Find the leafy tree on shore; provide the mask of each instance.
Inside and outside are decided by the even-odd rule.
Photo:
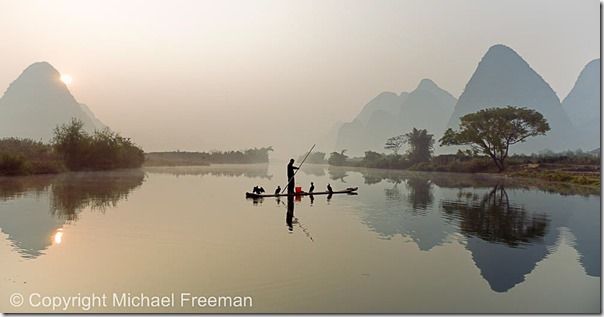
[[[348,156],[344,154],[347,150],[343,149],[340,153],[336,152],[332,152],[328,160],[328,164],[336,166],[340,166],[344,164],[348,158]]]
[[[413,128],[413,130],[403,135],[404,140],[410,147],[407,153],[409,161],[414,163],[427,162],[431,160],[434,142],[433,136],[432,134],[428,134],[426,129],[419,129]]]
[[[363,160],[366,162],[375,162],[384,158],[384,154],[379,153],[372,151],[366,151]]]
[[[68,169],[73,170],[90,170],[107,169],[140,167],[144,161],[144,152],[130,140],[108,129],[96,131],[91,135],[83,129],[83,123],[78,119],[73,118],[69,123],[59,126],[55,129],[52,144],[57,153],[62,157]]]
[[[327,153],[322,152],[318,151],[320,152],[313,152],[309,154],[306,161],[307,163],[316,164],[324,164],[326,161],[325,157]],[[297,161],[301,162],[303,160],[306,155],[300,155]]]
[[[508,156],[510,146],[517,143],[524,142],[527,138],[540,135],[545,135],[550,129],[549,125],[543,115],[537,111],[521,107],[508,106],[503,108],[488,108],[461,117],[461,122],[459,126],[459,131],[448,129],[440,140],[441,146],[452,145],[469,145],[474,152],[488,155],[493,161],[500,172],[505,171],[505,161]]]
[[[398,155],[399,152],[402,147],[405,143],[405,136],[403,135],[400,135],[389,138],[386,141],[384,148],[393,152],[394,155]]]

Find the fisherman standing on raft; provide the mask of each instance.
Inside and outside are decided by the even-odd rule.
[[[294,193],[295,183],[294,177],[295,173],[295,169],[296,170],[300,168],[293,166],[294,162],[294,159],[290,159],[289,163],[287,166],[287,176],[289,181],[288,186],[288,195]]]

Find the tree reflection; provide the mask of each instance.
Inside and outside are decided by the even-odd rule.
[[[343,183],[346,183],[345,179],[348,175],[347,171],[344,169],[337,167],[330,166],[328,169],[329,178],[332,180],[339,180]]]
[[[51,184],[52,180],[57,177],[54,175],[42,175],[38,176],[10,177],[0,177],[0,200],[5,201],[20,197],[28,193],[34,193],[39,194],[45,192]]]
[[[384,188],[384,192],[387,200],[395,201],[399,201],[402,199],[402,195],[400,190],[398,186],[399,183],[394,183],[394,184],[392,188]]]
[[[415,177],[411,177],[406,180],[406,184],[408,188],[408,199],[414,211],[415,210],[425,210],[429,208],[432,204],[434,198],[432,192],[432,185],[429,179],[425,178]]]
[[[546,214],[529,214],[522,206],[511,204],[504,186],[497,185],[480,198],[473,194],[467,195],[461,191],[457,201],[446,200],[442,202],[443,211],[460,220],[460,230],[466,234],[476,236],[486,241],[503,243],[514,247],[524,243],[528,243],[544,236],[547,229],[549,220]]]
[[[115,207],[119,201],[127,198],[131,190],[141,185],[144,180],[144,173],[140,170],[132,170],[134,171],[114,172],[70,173],[59,176],[53,183],[51,189],[51,213],[56,216],[63,217],[69,220],[73,220],[77,219],[77,214],[84,209],[89,207],[93,210],[103,211],[110,207]]]
[[[314,176],[320,177],[325,175],[325,166],[321,165],[308,164],[303,167],[305,168],[301,170],[304,174]]]
[[[3,202],[0,206],[0,229],[4,233],[15,251],[25,258],[32,259],[44,254],[44,250],[54,243],[62,241],[57,235],[66,222],[77,220],[77,215],[86,208],[97,210],[104,210],[108,207],[115,206],[120,200],[125,199],[132,190],[143,183],[145,175],[141,170],[122,170],[124,171],[102,172],[70,173],[58,175],[5,178],[0,178],[0,198]]]
[[[251,178],[272,179],[272,175],[268,175],[268,164],[251,164],[247,165],[237,164],[228,165],[222,164],[215,164],[217,165],[203,166],[186,166],[164,167],[146,167],[143,169],[147,172],[155,174],[167,174],[177,176],[206,176],[204,175],[223,177],[244,177]]]

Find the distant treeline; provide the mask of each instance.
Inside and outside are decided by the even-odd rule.
[[[600,158],[599,154],[577,151],[570,151],[558,153],[548,151],[540,154],[522,155],[512,155],[507,159],[508,169],[507,175],[521,177],[594,186],[600,186]],[[364,157],[356,157],[350,158],[341,152],[333,152],[328,161],[330,165],[341,166],[407,170],[416,171],[474,173],[495,173],[499,172],[489,156],[477,155],[462,151],[455,154],[440,155],[432,157],[429,161],[414,163],[404,155],[386,154],[371,151],[367,151]]]
[[[346,155],[346,150],[331,153],[327,163],[336,166],[347,166],[446,172],[467,172],[471,173],[488,172],[505,172],[509,175],[589,185],[600,185],[600,161],[599,150],[586,153],[581,151],[557,153],[549,151],[531,155],[510,155],[510,147],[523,142],[528,138],[546,134],[550,129],[546,119],[537,111],[520,107],[508,106],[501,108],[495,107],[468,114],[460,118],[458,130],[448,129],[439,141],[441,146],[460,146],[464,148],[455,154],[433,156],[434,136],[424,129],[413,128],[410,132],[389,138],[385,142],[384,148],[393,154],[385,154],[372,151],[366,151],[364,157],[350,158]],[[404,145],[409,145],[405,154],[398,154]]]
[[[70,123],[62,125],[56,128],[51,143],[45,143],[28,139],[12,138],[0,139],[0,175],[16,175],[49,174],[58,173],[66,171],[105,170],[140,167],[144,160],[144,152],[129,139],[107,129],[90,134],[83,129],[83,123],[77,119],[73,119]]]
[[[345,150],[331,153],[328,159],[329,164],[335,166],[342,166],[393,169],[405,169],[417,171],[451,172],[468,173],[496,173],[501,171],[493,162],[492,158],[487,155],[470,150],[460,150],[455,154],[451,154],[432,156],[430,135],[421,130],[415,130],[406,135],[409,137],[413,135],[418,136],[415,140],[426,139],[421,142],[416,142],[409,138],[392,149],[392,139],[388,142],[386,148],[392,150],[393,154],[387,154],[370,151],[366,151],[363,157],[348,157]],[[531,155],[521,154],[511,155],[505,160],[507,175],[514,176],[532,178],[594,186],[600,186],[600,158],[599,151],[585,152],[580,150],[557,153],[546,151]],[[403,142],[417,143],[404,154],[399,154],[400,147]]]
[[[243,164],[268,163],[269,159],[269,153],[274,148],[268,147],[256,148],[238,151],[224,151],[202,152],[173,151],[171,152],[155,152],[145,153],[145,166],[190,166],[216,164]]]
[[[456,154],[447,154],[434,156],[428,161],[415,163],[410,160],[404,155],[387,154],[370,151],[365,152],[365,156],[361,157],[349,157],[341,152],[333,152],[328,161],[330,165],[339,166],[346,166],[376,168],[397,169],[405,169],[427,171],[452,172],[495,172],[498,170],[493,165],[490,158],[484,155],[477,155],[464,151],[459,150]],[[566,166],[574,166],[575,171],[590,171],[599,170],[600,162],[600,156],[595,154],[578,150],[556,153],[548,151],[537,154],[516,154],[509,157],[508,162],[510,168],[520,165],[544,165],[553,167],[557,165]]]
[[[322,152],[311,152],[306,159],[305,163],[316,164],[323,164],[327,163],[326,157],[326,153]],[[298,158],[298,162],[302,162],[302,161],[306,155],[305,153],[304,155],[300,155]]]

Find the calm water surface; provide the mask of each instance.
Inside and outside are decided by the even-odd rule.
[[[268,165],[161,168],[112,172],[78,173],[42,177],[0,178],[0,308],[4,311],[49,311],[29,307],[13,308],[7,300],[12,293],[72,296],[80,294],[123,292],[153,295],[187,292],[200,295],[253,296],[253,307],[243,311],[260,312],[600,312],[600,197],[597,191],[564,185],[527,183],[491,176],[402,172],[305,166],[296,179],[306,187],[312,180],[319,191],[329,183],[336,189],[359,186],[359,196],[340,195],[307,197],[289,202],[285,199],[246,200],[243,193],[260,184],[270,192],[285,182],[285,164]],[[242,310],[173,308],[162,311],[238,312]],[[127,311],[138,312],[163,310],[132,309]],[[115,311],[107,307],[96,312]]]

